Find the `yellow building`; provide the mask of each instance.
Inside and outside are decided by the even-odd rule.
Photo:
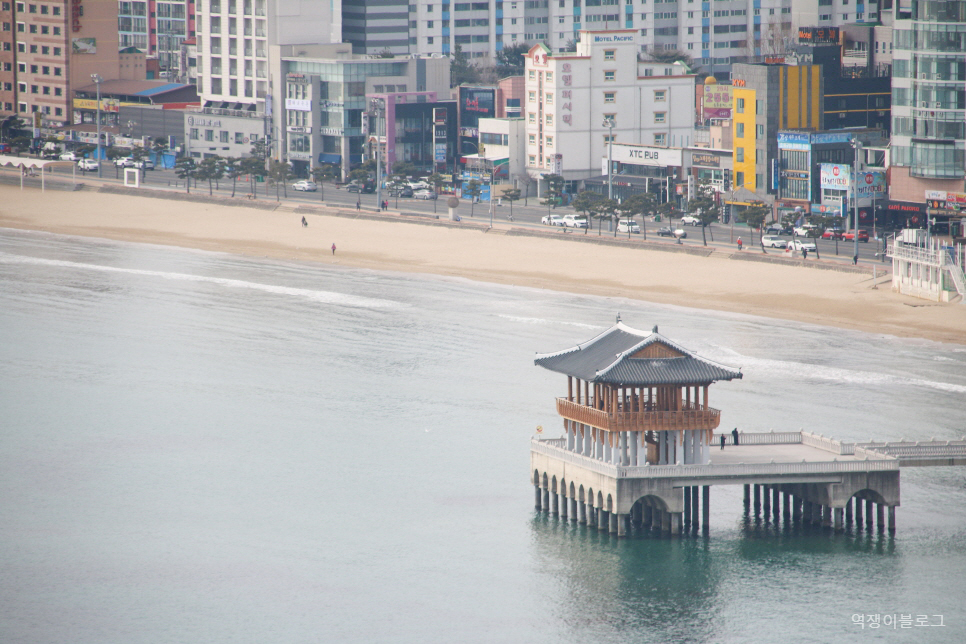
[[[777,158],[777,132],[782,129],[822,129],[824,120],[822,94],[824,90],[821,65],[812,65],[734,64],[732,71],[733,97],[734,175],[732,189],[737,190],[742,188],[757,193],[758,199],[772,203],[775,193],[772,160]]]

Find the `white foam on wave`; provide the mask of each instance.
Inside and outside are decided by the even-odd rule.
[[[527,324],[560,325],[597,330],[604,329],[602,326],[576,322],[572,322],[563,320],[556,320],[515,316],[504,314],[499,314],[498,317],[512,321]]]
[[[702,353],[701,356],[732,366],[740,366],[745,374],[759,380],[774,374],[779,374],[785,377],[792,376],[806,380],[834,382],[845,382],[873,387],[894,387],[903,388],[915,386],[955,393],[966,393],[966,386],[956,384],[902,376],[789,361],[747,356],[723,347],[715,347],[715,350]]]
[[[364,308],[388,308],[400,306],[400,303],[389,300],[370,298],[335,292],[258,283],[234,279],[170,272],[106,266],[77,262],[30,257],[0,253],[0,263],[15,264],[30,264],[105,272],[120,273],[171,280],[208,283],[234,288],[254,290],[273,294],[303,298],[314,302]]]

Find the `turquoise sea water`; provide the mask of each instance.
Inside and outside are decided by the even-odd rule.
[[[0,232],[0,642],[181,642],[963,642],[966,634],[966,468],[904,469],[896,536],[781,529],[743,520],[740,488],[714,488],[709,537],[620,539],[534,513],[528,474],[530,438],[538,424],[552,435],[562,430],[552,400],[566,390],[565,378],[533,366],[533,353],[562,349],[606,329],[619,311],[627,325],[660,332],[707,357],[744,369],[744,380],[712,386],[711,403],[723,411],[722,426],[761,431],[801,428],[847,440],[957,438],[965,434],[966,348],[737,315],[446,279],[242,258],[220,254],[4,230]],[[928,616],[929,626],[859,628],[851,620],[855,614]]]

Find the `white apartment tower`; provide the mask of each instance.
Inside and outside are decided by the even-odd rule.
[[[581,31],[575,54],[554,54],[544,45],[536,45],[529,51],[525,70],[526,94],[524,106],[527,137],[527,170],[531,177],[553,172],[562,175],[569,181],[601,175],[601,159],[606,156],[609,136],[616,142],[656,146],[685,146],[690,144],[694,115],[696,76],[683,63],[662,63],[639,61],[639,33],[635,30]],[[613,129],[605,125],[605,118],[613,121]]]
[[[272,45],[322,44],[341,41],[342,4],[317,0],[195,0],[197,18],[196,23],[198,91],[204,105],[252,111],[261,114],[265,113],[266,100],[273,94],[273,82],[282,83],[270,77],[269,51]]]

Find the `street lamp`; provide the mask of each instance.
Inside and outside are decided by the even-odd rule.
[[[853,138],[850,144],[854,150],[853,179],[851,192],[851,196],[854,202],[853,210],[854,214],[853,228],[854,250],[853,255],[854,261],[857,261],[858,255],[858,201],[857,197],[859,165],[860,161],[860,154],[862,150],[862,143],[858,139]]]
[[[97,98],[97,109],[96,113],[97,117],[97,160],[98,178],[102,178],[101,158],[102,154],[101,143],[101,87],[102,77],[96,73],[91,75],[92,81],[96,84]]]
[[[376,156],[377,163],[376,172],[376,185],[377,207],[380,211],[382,209],[381,188],[381,135],[379,127],[379,117],[384,114],[385,104],[384,99],[380,98],[373,98],[370,102],[370,108],[375,120]]]
[[[608,142],[608,168],[607,172],[608,182],[608,199],[613,199],[612,188],[612,157],[613,135],[613,130],[616,125],[615,119],[612,117],[605,117],[603,121],[602,126],[609,129]]]

